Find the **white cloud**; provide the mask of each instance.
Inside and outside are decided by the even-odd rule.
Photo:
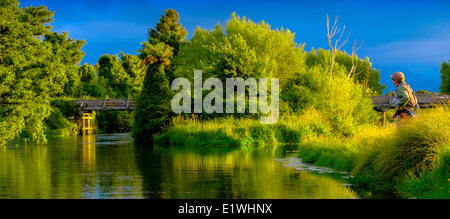
[[[450,60],[450,32],[445,34],[439,34],[427,39],[416,39],[410,40],[389,42],[370,48],[362,49],[361,53],[363,52],[365,56],[369,56],[375,63],[381,64],[406,63],[439,64],[445,60]]]

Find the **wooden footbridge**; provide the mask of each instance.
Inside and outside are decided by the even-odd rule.
[[[84,99],[79,100],[75,100],[78,110],[82,116],[82,135],[93,133],[93,121],[95,117],[95,111],[131,111],[135,110],[135,101],[130,99],[108,99],[110,98],[102,99]],[[430,108],[435,107],[439,105],[450,105],[450,95],[421,94],[416,94],[420,108]],[[396,107],[392,107],[392,104],[394,97],[390,96],[377,96],[371,98],[375,106],[374,109],[379,112],[380,112],[382,117],[381,121],[384,125],[386,118],[386,111]]]
[[[74,101],[77,106],[79,112],[81,116],[81,131],[82,135],[88,135],[94,133],[94,122],[96,111],[131,111],[135,110],[135,102],[129,98],[127,99],[109,99],[108,97],[105,99],[87,99],[83,98],[83,99]]]

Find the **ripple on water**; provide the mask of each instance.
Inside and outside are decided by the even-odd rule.
[[[312,172],[316,172],[320,174],[327,173],[341,174],[346,176],[342,176],[344,177],[349,177],[349,173],[348,172],[336,171],[326,167],[322,167],[302,162],[302,159],[297,157],[287,157],[289,158],[285,158],[275,159],[275,161],[281,163],[286,167],[294,168],[296,170],[301,171]]]

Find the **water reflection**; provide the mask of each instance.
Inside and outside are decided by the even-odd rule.
[[[152,149],[135,146],[129,134],[115,134],[110,135],[84,136],[50,140],[47,146],[36,145],[12,147],[0,152],[0,198],[151,198],[155,199],[166,198],[259,198],[357,198],[357,195],[343,185],[345,182],[320,174],[310,173],[287,167],[276,159],[295,156],[284,151],[251,153],[238,150],[224,151],[219,149],[209,150],[196,150],[181,148],[168,148],[156,147]]]
[[[96,161],[96,154],[95,135],[84,135],[86,136],[82,136],[82,152],[83,156],[82,157],[84,170],[88,172],[92,172],[95,171]]]

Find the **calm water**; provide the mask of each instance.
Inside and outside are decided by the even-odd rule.
[[[26,146],[11,146],[0,152],[0,198],[157,198],[246,198],[250,199],[259,198],[264,199],[279,198],[283,199],[294,198],[358,198],[358,196],[345,185],[346,174],[341,173],[329,174],[330,170],[302,164],[294,152],[290,152],[285,148],[275,152],[246,152],[241,150],[225,151],[219,149],[213,150],[192,150],[177,148],[157,148],[151,149],[135,146],[129,134],[111,134],[113,135],[80,136],[50,140],[47,146],[30,145]]]

